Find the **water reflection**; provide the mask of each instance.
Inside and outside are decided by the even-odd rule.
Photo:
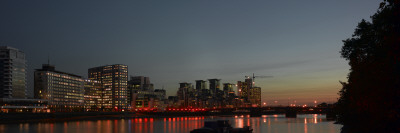
[[[131,133],[132,132],[154,133],[161,132],[169,133],[182,132],[189,132],[194,129],[200,128],[204,126],[204,121],[219,120],[229,120],[233,127],[237,127],[250,126],[254,129],[254,133],[275,132],[295,132],[314,133],[318,132],[335,133],[340,131],[340,125],[333,124],[333,121],[326,121],[325,115],[318,115],[315,114],[311,115],[300,115],[296,118],[285,118],[284,115],[264,115],[261,117],[250,117],[246,115],[227,117],[185,117],[163,118],[139,118],[115,120],[76,121],[56,123],[34,123],[14,124],[0,125],[0,132],[9,133],[17,132],[26,133],[30,132],[51,133],[105,133],[120,132],[122,133],[127,132]]]

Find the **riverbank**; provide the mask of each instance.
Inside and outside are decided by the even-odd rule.
[[[27,123],[33,123],[40,122],[47,123],[62,122],[69,121],[92,120],[109,120],[111,119],[116,120],[121,119],[142,118],[160,118],[181,117],[186,116],[190,117],[203,116],[225,116],[248,115],[252,117],[255,116],[248,112],[190,112],[148,112],[144,113],[126,112],[80,112],[68,113],[62,112],[64,113],[0,113],[0,124],[4,124]],[[271,112],[265,113],[265,112],[261,114],[257,113],[256,117],[263,115],[285,115],[281,112]],[[304,113],[305,115],[309,113]],[[298,114],[304,114],[300,113]]]
[[[136,113],[132,112],[78,112],[68,113],[62,112],[64,113],[1,113],[0,116],[0,124],[24,123],[41,122],[60,122],[67,121],[86,120],[91,120],[112,119],[118,119],[134,117]]]

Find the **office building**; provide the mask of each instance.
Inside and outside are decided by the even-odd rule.
[[[100,111],[102,107],[102,103],[103,87],[100,81],[85,79],[84,82],[84,106],[87,112],[88,111]]]
[[[219,89],[220,91],[220,79],[208,79],[209,81],[209,88],[212,96],[216,96],[216,95],[218,91]]]
[[[196,88],[195,89],[199,91],[203,89],[206,89],[206,81],[202,80],[196,80]]]
[[[72,74],[55,70],[54,66],[47,64],[43,64],[42,69],[37,69],[34,73],[34,94],[35,98],[48,100],[48,107],[53,111],[59,112],[60,111],[65,112],[65,111],[69,112],[74,111],[82,111],[84,104],[84,83],[82,77],[77,75]]]
[[[26,61],[24,52],[21,51],[15,48],[14,48],[7,46],[0,46],[0,98],[9,98],[24,99],[27,97],[26,84]]]
[[[254,87],[250,89],[249,94],[248,100],[252,107],[260,107],[261,105],[261,87]]]
[[[149,77],[139,76],[131,76],[129,81],[128,82],[128,101],[130,104],[130,108],[132,111],[149,110],[163,110],[163,108],[165,104],[164,103],[166,100],[165,95],[166,97],[166,91],[163,89],[155,89],[154,91],[154,85],[150,83],[150,79]]]
[[[95,80],[101,82],[101,83],[103,87],[102,105],[106,112],[107,111],[123,111],[128,108],[127,86],[128,76],[128,67],[125,65],[119,64],[115,64],[113,65],[109,65],[97,67],[92,68],[88,69],[88,78],[91,80]]]

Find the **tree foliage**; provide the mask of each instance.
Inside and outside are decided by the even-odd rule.
[[[400,10],[399,6],[400,0],[386,0],[381,3],[377,12],[371,18],[371,22],[363,20],[359,23],[351,38],[343,40],[344,44],[340,52],[342,57],[349,61],[351,67],[347,82],[340,82],[343,86],[339,93],[340,97],[337,103],[338,123],[343,124],[342,132],[400,132]]]

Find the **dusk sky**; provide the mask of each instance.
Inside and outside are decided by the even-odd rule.
[[[222,79],[222,83],[235,83],[240,80],[244,81],[246,75],[274,76],[272,78],[256,79],[256,86],[262,87],[262,101],[271,104],[276,100],[283,105],[295,100],[299,103],[307,103],[315,100],[322,101],[334,101],[338,97],[337,93],[341,88],[339,81],[347,81],[346,77],[349,67],[346,60],[340,57],[339,52],[343,44],[342,40],[350,38],[360,19],[367,19],[377,11],[380,0],[304,1],[231,0],[211,0],[109,1],[39,1],[2,0],[0,4],[0,45],[7,45],[24,51],[27,57],[28,73],[28,89],[33,89],[33,72],[46,62],[50,54],[51,64],[55,65],[57,70],[71,73],[87,77],[87,68],[111,64],[128,64],[129,75],[142,76],[148,76],[157,89],[164,86],[167,91],[167,95],[175,95],[180,82],[190,82],[194,84],[194,80],[217,78]]]

